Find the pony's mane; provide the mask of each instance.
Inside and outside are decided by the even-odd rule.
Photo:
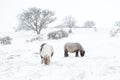
[[[43,47],[46,43],[43,43],[41,46],[40,53],[42,51]]]

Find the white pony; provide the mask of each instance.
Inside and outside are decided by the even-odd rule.
[[[41,62],[43,65],[43,63],[47,65],[49,65],[51,60],[51,58],[53,55],[54,51],[52,46],[48,44],[44,43],[41,45],[40,54],[41,58]]]

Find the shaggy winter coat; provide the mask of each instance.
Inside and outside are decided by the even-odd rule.
[[[51,61],[51,57],[53,56],[54,50],[53,52],[53,47],[50,45],[45,43],[44,42],[41,46],[40,52],[41,60],[42,65],[43,63],[47,65],[49,65]]]
[[[66,43],[64,46],[64,56],[67,57],[68,56],[68,52],[72,53],[76,52],[76,57],[78,57],[78,53],[80,50],[80,54],[82,58],[83,57],[85,53],[85,51],[82,46],[78,43],[74,43],[68,42],[70,43]]]

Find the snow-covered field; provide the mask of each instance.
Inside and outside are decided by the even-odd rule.
[[[3,36],[8,35],[13,38],[12,43],[11,45],[0,45],[0,80],[120,80],[120,37],[118,36],[114,37],[110,37],[109,33],[110,29],[100,29],[99,28],[97,32],[95,32],[93,30],[75,29],[74,29],[72,34],[67,38],[60,39],[58,40],[47,40],[46,37],[45,37],[39,41],[27,42],[25,41],[35,37],[36,35],[31,32],[26,32],[22,31],[20,32],[4,33],[0,33],[0,36]],[[86,52],[85,57],[75,57],[75,54],[70,54],[69,57],[65,58],[64,55],[64,51],[63,47],[66,42],[78,42],[82,45]],[[44,42],[46,42],[52,44],[54,49],[54,55],[53,55],[51,64],[47,66],[42,64],[41,63],[41,59],[39,54],[40,45]],[[43,30],[42,32],[42,36],[45,36],[49,30]]]

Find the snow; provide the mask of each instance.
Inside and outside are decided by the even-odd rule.
[[[57,40],[47,40],[46,35],[50,30],[43,30],[42,33],[43,40],[38,41],[26,42],[26,40],[31,40],[29,39],[36,37],[35,33],[29,32],[23,32],[25,31],[18,32],[6,33],[0,34],[0,36],[8,35],[12,37],[13,38],[12,43],[11,45],[0,45],[0,80],[120,80],[120,53],[119,55],[120,49],[119,50],[120,45],[119,40],[120,42],[120,37],[110,37],[109,32],[112,29],[104,29],[102,28],[98,29],[95,33],[95,31],[91,29],[85,30],[87,29],[83,29],[75,28],[77,29],[73,29],[73,33],[71,34],[66,38],[61,39]],[[69,57],[65,58],[64,55],[64,51],[63,47],[66,42],[78,42],[82,45],[86,52],[84,57],[75,57],[75,54],[69,54]],[[52,45],[54,49],[54,54],[50,65],[45,65],[41,64],[41,59],[39,53],[40,45],[45,42],[52,44]]]

